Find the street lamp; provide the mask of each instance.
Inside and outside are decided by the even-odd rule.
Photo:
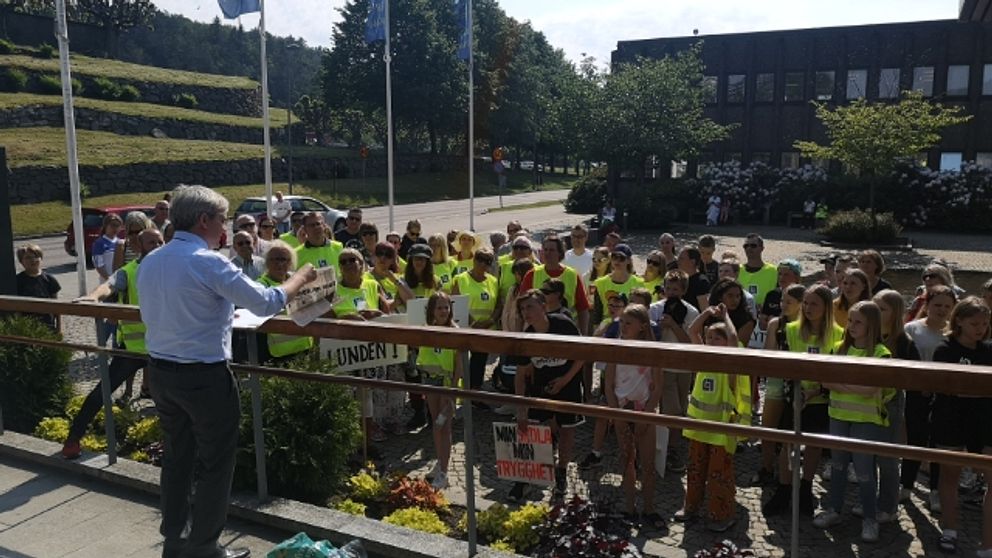
[[[289,62],[293,53],[301,48],[300,44],[293,42],[286,44],[287,58],[287,65],[290,66],[287,78],[287,143],[288,165],[288,194],[293,195],[293,161],[292,128],[293,68]]]

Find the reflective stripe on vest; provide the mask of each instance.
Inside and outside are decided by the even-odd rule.
[[[829,402],[829,415],[832,419],[856,423],[870,423],[888,427],[889,421],[882,398],[883,394],[881,390],[872,395],[868,395],[831,391]],[[890,352],[882,343],[873,347],[872,356],[880,358],[889,356]],[[850,347],[845,356],[863,357],[869,356],[867,350]]]
[[[722,373],[698,372],[694,384],[687,411],[687,415],[693,418],[724,423],[733,423],[749,425],[751,421],[751,406],[750,377],[746,375],[736,375],[736,393],[732,391],[729,382],[730,375]],[[723,447],[730,454],[736,452],[737,437],[724,434],[699,430],[687,429],[682,432],[685,437],[704,443]]]
[[[270,355],[274,357],[282,357],[306,351],[313,347],[313,338],[308,336],[297,336],[281,334],[266,334],[266,341]],[[264,273],[257,281],[267,287],[275,287],[281,284]]]
[[[829,330],[823,342],[814,336],[804,341],[801,336],[800,323],[796,320],[785,325],[786,340],[790,352],[817,354],[829,354],[836,343],[840,341],[843,335],[843,329],[834,322],[829,325]],[[803,392],[821,391],[821,383],[807,380],[802,380],[801,385]],[[829,401],[825,394],[819,393],[807,400],[805,404],[825,404]]]
[[[454,374],[456,353],[455,349],[431,348],[422,347],[417,354],[416,367],[434,378],[443,378],[446,386],[450,385]]]
[[[126,349],[133,352],[147,353],[145,342],[146,325],[142,322],[137,322],[121,321],[118,330]],[[127,299],[124,303],[139,306],[139,298],[137,288],[137,276],[138,260],[133,260],[121,268],[125,272],[127,279],[127,286],[126,293]]]

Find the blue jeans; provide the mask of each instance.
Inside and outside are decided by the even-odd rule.
[[[893,513],[897,510],[900,487],[900,458],[879,456],[877,460],[879,473],[879,488],[878,507],[882,512]],[[881,441],[891,443],[900,443],[901,430],[904,422],[905,404],[905,394],[904,390],[899,390],[896,396],[886,404],[890,425],[883,428],[883,437]]]
[[[859,485],[859,496],[865,518],[875,518],[877,510],[877,481],[875,457],[873,454],[854,453],[842,450],[831,450],[833,471],[829,489],[829,498],[830,508],[839,513],[843,510],[846,491],[848,462],[853,461]],[[838,420],[830,418],[830,435],[872,441],[883,441],[885,434],[885,428],[869,423],[857,423]]]

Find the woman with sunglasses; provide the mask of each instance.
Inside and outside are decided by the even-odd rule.
[[[260,239],[269,242],[271,242],[275,240],[276,225],[273,219],[267,216],[263,216],[258,222],[258,235]]]
[[[373,267],[375,262],[375,252],[379,239],[379,232],[377,226],[373,223],[363,222],[359,228],[359,236],[362,243],[361,252],[368,267]]]
[[[435,292],[441,290],[442,286],[440,278],[434,273],[434,266],[432,262],[433,252],[429,245],[422,243],[416,243],[407,252],[409,259],[403,274],[403,281],[410,289],[416,298],[428,298]]]
[[[400,242],[398,252],[401,258],[409,259],[409,251],[413,245],[423,242],[421,235],[421,222],[417,219],[413,219],[408,221],[405,232]]]
[[[646,266],[642,278],[645,287],[652,295],[652,302],[658,302],[663,298],[664,292],[665,262],[663,253],[659,250],[653,250],[648,255],[646,259]]]
[[[917,288],[917,296],[910,305],[904,317],[906,323],[926,317],[926,301],[929,294],[932,289],[937,286],[944,286],[952,289],[956,295],[960,295],[964,292],[959,292],[954,282],[953,277],[949,269],[940,264],[932,263],[923,270],[922,279],[923,284]]]
[[[627,296],[634,288],[644,288],[644,280],[633,274],[632,252],[628,244],[618,244],[610,255],[611,269],[609,274],[599,278],[594,281],[596,296],[600,301],[603,308],[607,307],[611,293]]]
[[[363,321],[374,319],[389,311],[389,304],[381,287],[375,280],[365,274],[365,260],[361,253],[353,248],[344,248],[338,257],[338,268],[342,271],[336,289],[337,300],[329,314],[331,318]],[[374,399],[370,390],[366,390],[361,402],[363,419],[369,439],[378,442],[386,440],[387,436],[385,432],[374,419]],[[385,375],[383,368],[379,367],[354,371],[355,375],[374,378]]]
[[[408,300],[415,298],[415,294],[406,283],[400,280],[396,275],[399,271],[396,250],[389,242],[380,242],[374,246],[374,266],[366,273],[366,277],[373,279],[378,283],[384,293],[389,306],[387,313],[404,313],[405,305]]]
[[[494,260],[494,255],[487,248],[474,252],[471,269],[454,276],[451,295],[469,295],[470,328],[478,329],[495,329],[501,312],[501,304],[497,279],[488,272]],[[469,388],[480,389],[483,382],[488,354],[472,350],[470,358],[469,373]],[[473,402],[478,407],[484,407],[484,405]]]
[[[265,256],[265,271],[256,281],[267,287],[272,287],[280,285],[288,279],[296,268],[296,252],[287,244],[280,240],[274,240]],[[267,334],[265,346],[267,347],[269,356],[279,360],[286,360],[299,353],[308,351],[314,346],[313,338],[309,336],[297,336],[278,334]]]
[[[604,318],[605,310],[602,301],[596,294],[595,281],[600,278],[610,274],[611,270],[610,251],[606,246],[600,246],[593,249],[592,262],[592,267],[590,271],[583,279],[587,289],[589,298],[593,304],[590,322],[594,327]]]
[[[141,211],[132,211],[126,215],[124,222],[124,227],[126,235],[123,245],[123,250],[115,250],[114,256],[113,268],[115,271],[131,261],[138,259],[140,251],[140,247],[138,235],[144,230],[155,226],[152,220]]]
[[[448,243],[444,235],[437,233],[430,236],[428,240],[428,245],[432,251],[431,261],[435,273],[438,277],[440,281],[440,289],[450,294],[452,282],[455,274],[454,272],[455,266],[454,260],[449,256]]]

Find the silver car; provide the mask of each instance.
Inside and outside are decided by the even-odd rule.
[[[283,199],[290,202],[293,211],[324,213],[325,221],[335,232],[344,228],[346,223],[347,211],[335,209],[312,197],[293,195],[284,195]],[[251,214],[258,220],[266,214],[266,199],[262,196],[254,196],[245,199],[238,207],[234,215],[233,220],[244,214]]]

